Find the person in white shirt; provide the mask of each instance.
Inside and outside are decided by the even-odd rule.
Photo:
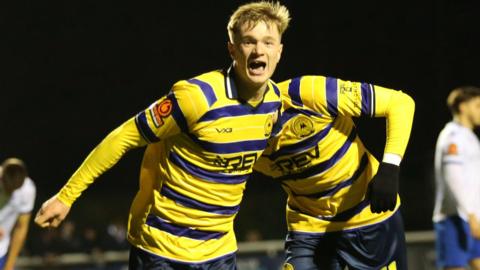
[[[480,270],[480,197],[479,193],[480,189],[480,143],[473,130],[476,127],[480,126],[480,88],[468,86],[455,89],[448,95],[447,104],[453,116],[453,120],[447,123],[439,135],[436,146],[435,155],[435,165],[436,195],[433,219],[436,236],[437,265],[441,269],[465,269],[470,265],[472,269]]]
[[[15,262],[24,244],[28,231],[31,214],[34,204],[36,189],[32,180],[28,177],[26,166],[22,160],[15,158],[9,158],[3,162],[0,168],[0,270],[10,270],[14,269]]]

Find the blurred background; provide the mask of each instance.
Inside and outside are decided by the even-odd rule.
[[[231,62],[226,48],[227,40],[226,24],[231,13],[239,5],[250,1],[159,1],[155,3],[100,1],[20,1],[0,4],[0,119],[0,161],[13,155],[26,161],[30,175],[37,185],[37,202],[35,210],[61,187],[88,154],[110,131],[166,93],[174,82],[192,77],[207,71],[227,67]],[[284,48],[282,59],[274,76],[275,82],[306,74],[327,75],[355,81],[363,81],[405,91],[416,100],[416,115],[410,143],[402,165],[401,180],[402,211],[407,231],[432,230],[431,217],[434,197],[433,156],[436,137],[450,117],[445,104],[447,94],[453,87],[469,84],[479,86],[478,64],[480,60],[477,0],[375,1],[303,1],[281,0],[290,9],[292,21],[283,38]],[[99,235],[105,248],[126,222],[129,206],[137,189],[139,169],[143,148],[129,152],[113,169],[99,178],[77,202],[68,217],[78,238],[92,230]],[[235,225],[239,241],[282,239],[286,232],[284,217],[285,197],[278,184],[267,181],[250,181]],[[378,157],[382,155],[385,138],[385,119],[358,119],[359,132],[368,148]],[[42,231],[32,226],[26,252],[38,255],[46,250],[44,241],[57,238],[61,231]],[[58,252],[66,251],[56,242]]]

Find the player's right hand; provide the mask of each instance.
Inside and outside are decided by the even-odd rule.
[[[58,227],[65,218],[70,211],[70,207],[61,202],[55,195],[51,198],[43,203],[41,207],[37,213],[34,222],[39,226],[43,228],[48,228],[46,227],[54,228]]]

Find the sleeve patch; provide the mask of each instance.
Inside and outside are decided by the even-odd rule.
[[[165,99],[159,103],[154,104],[150,109],[150,111],[155,127],[159,127],[163,126],[164,122],[164,120],[163,119],[171,115],[172,111],[173,105],[172,101],[168,98]]]
[[[458,155],[458,148],[456,144],[455,143],[451,143],[448,147],[447,152],[448,155]]]

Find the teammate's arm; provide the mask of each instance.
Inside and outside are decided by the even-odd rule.
[[[24,244],[28,231],[31,216],[30,212],[25,214],[22,214],[18,216],[17,220],[12,232],[10,244],[6,261],[3,270],[13,270],[15,265],[16,260],[19,255],[22,248]]]
[[[290,81],[289,90],[293,100],[303,104],[328,117],[334,118],[338,116],[357,117],[363,116],[374,117],[385,117],[387,122],[386,141],[383,159],[376,176],[371,181],[369,193],[372,212],[381,212],[395,209],[398,189],[399,166],[408,143],[412,125],[415,105],[413,99],[403,92],[365,83],[346,81],[330,77],[316,76],[305,76],[300,83],[309,87],[301,87],[302,91],[296,92],[294,80]]]
[[[383,159],[374,178],[370,181],[369,192],[372,212],[378,213],[395,209],[397,199],[400,164],[406,149],[410,135],[414,113],[414,102],[412,98],[403,92],[389,89],[374,85],[375,107],[374,117],[386,117],[387,123],[387,136]]]

